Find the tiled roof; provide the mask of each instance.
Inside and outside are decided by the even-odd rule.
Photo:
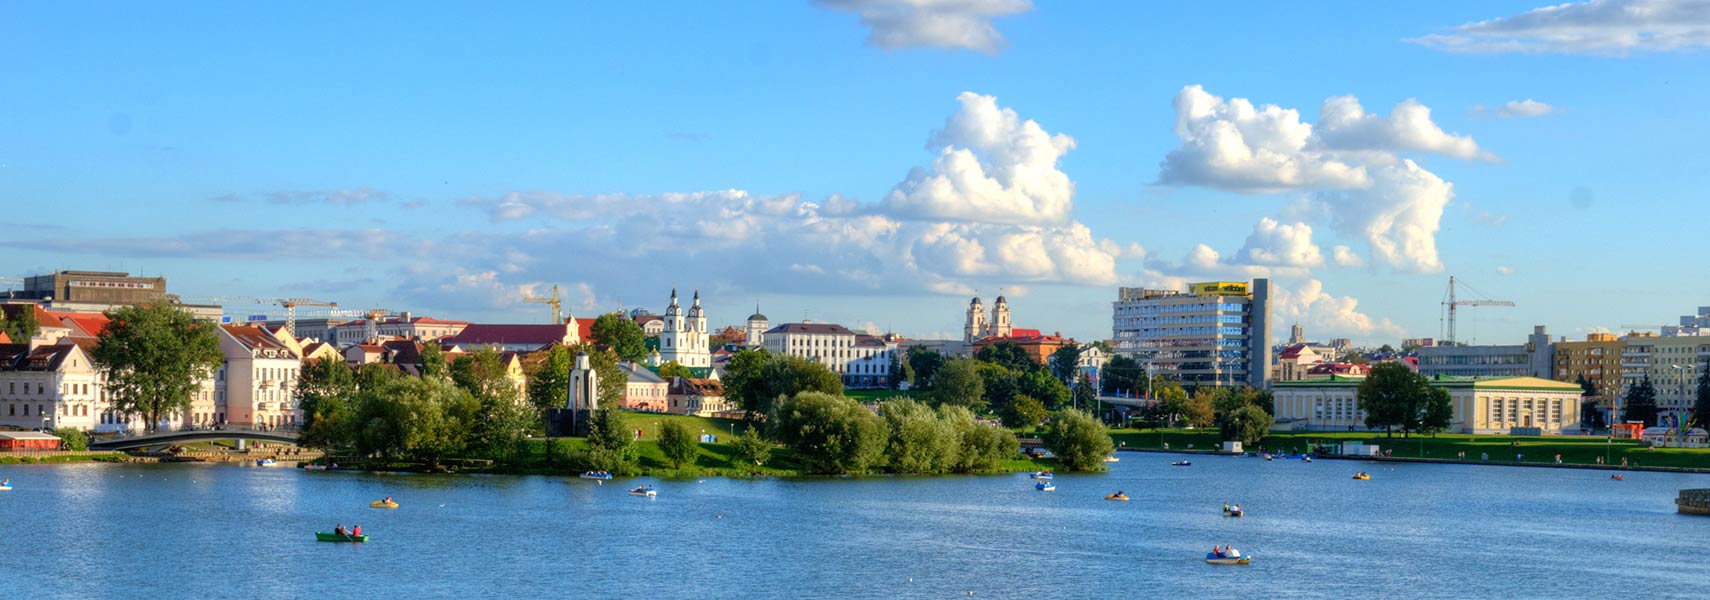
[[[444,342],[462,345],[536,345],[541,347],[562,342],[565,336],[566,328],[560,325],[544,324],[470,324],[459,334],[445,338]],[[576,319],[580,327],[582,319]]]
[[[660,377],[655,373],[648,369],[632,363],[625,363],[619,366],[623,369],[629,382],[636,383],[656,384],[665,383],[664,379]]]
[[[0,332],[0,345],[11,344],[12,342],[7,334],[3,332]]]
[[[389,362],[396,364],[418,364],[422,363],[420,343],[410,340],[390,340],[379,345],[390,354]]]
[[[0,371],[54,371],[79,347],[74,345],[52,345],[40,346],[32,350],[25,344],[0,344]]]
[[[70,329],[57,316],[43,309],[39,305],[31,304],[5,304],[0,306],[0,313],[4,314],[6,320],[11,321],[18,319],[23,310],[33,310],[36,322],[40,328],[47,328]]]
[[[677,377],[672,380],[668,394],[707,397],[722,397],[724,393],[721,382],[713,379],[689,378]]]
[[[264,328],[245,325],[227,325],[220,327],[224,332],[249,350],[266,349],[284,353],[287,358],[295,356],[291,352],[290,348]]]
[[[1299,358],[1302,352],[1308,349],[1308,344],[1300,343],[1302,344],[1295,344],[1288,347],[1278,355],[1278,360]]]
[[[649,315],[639,315],[634,318],[634,322],[640,325],[644,325],[650,322],[657,321],[663,321],[662,317],[655,315],[647,314]]]
[[[1025,338],[1042,337],[1043,335],[1041,330],[1037,329],[1012,328],[1010,338]]]
[[[884,347],[887,343],[882,339],[875,336],[864,334],[856,334],[854,346],[875,347]]]
[[[828,323],[786,323],[774,327],[765,333],[770,334],[823,334],[854,335],[854,332],[841,325]]]
[[[97,313],[49,312],[61,322],[75,331],[81,331],[83,336],[92,337],[98,337],[104,330],[110,320],[105,314]]]

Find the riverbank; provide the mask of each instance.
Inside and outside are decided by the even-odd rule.
[[[781,448],[774,448],[770,458],[761,465],[744,464],[736,458],[734,448],[728,443],[701,443],[695,460],[678,468],[673,467],[654,439],[644,439],[633,443],[637,470],[627,475],[672,479],[689,479],[711,477],[751,478],[756,477],[799,477],[817,475],[802,471],[792,452]],[[524,450],[515,454],[478,459],[443,460],[440,471],[469,474],[496,474],[541,475],[574,477],[583,473],[571,456],[589,449],[584,438],[553,438],[548,451],[548,440],[529,440],[524,445]],[[363,470],[420,472],[430,470],[429,466],[419,462],[379,461],[337,458],[340,468]],[[1023,473],[1055,469],[1055,461],[1051,459],[1031,459],[1018,453],[1015,458],[1002,462],[997,469],[973,474]]]
[[[57,464],[87,462],[135,462],[132,457],[124,453],[112,452],[56,451],[25,451],[23,452],[0,452],[0,465],[35,464]]]
[[[1330,445],[1356,441],[1390,451],[1389,457],[1326,456],[1336,459],[1613,470],[1634,470],[1703,473],[1710,472],[1710,449],[1656,448],[1643,447],[1635,440],[1609,440],[1603,437],[1575,436],[1478,436],[1463,434],[1442,434],[1435,437],[1392,437],[1366,432],[1273,432],[1259,445],[1247,449],[1256,452],[1304,453],[1317,445]],[[1150,429],[1146,430],[1110,430],[1120,449],[1210,453],[1219,447],[1220,437],[1215,430]]]

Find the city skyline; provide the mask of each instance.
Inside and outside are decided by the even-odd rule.
[[[431,11],[399,4],[340,7],[107,6],[91,15],[52,6],[14,6],[0,23],[0,49],[23,60],[0,74],[0,84],[33,92],[0,97],[0,195],[9,207],[0,276],[15,279],[60,269],[107,269],[166,276],[180,295],[300,296],[470,320],[538,322],[545,308],[519,300],[560,284],[576,314],[640,305],[661,313],[670,287],[702,290],[713,325],[739,324],[757,300],[775,322],[807,318],[924,337],[958,338],[967,297],[1009,296],[1018,326],[1106,340],[1117,289],[1268,277],[1275,284],[1273,336],[1299,321],[1313,338],[1345,337],[1374,344],[1438,335],[1441,297],[1450,275],[1519,306],[1463,312],[1461,339],[1514,344],[1537,323],[1569,338],[1626,323],[1666,324],[1708,302],[1710,285],[1692,277],[1692,258],[1655,242],[1693,239],[1692,219],[1676,218],[1710,183],[1694,153],[1710,126],[1692,101],[1710,88],[1692,73],[1710,42],[1710,12],[1691,2],[1593,2],[1543,10],[1540,2],[1262,7],[964,3],[834,0],[756,5],[667,4],[637,15],[617,6],[538,6],[531,20],[458,6]],[[1655,9],[1629,19],[1609,15],[1630,4]]]

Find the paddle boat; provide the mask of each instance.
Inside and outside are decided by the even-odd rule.
[[[1619,474],[1611,475],[1610,479],[1616,481],[1624,481],[1624,476]],[[3,489],[10,489],[8,487]]]
[[[656,497],[658,492],[650,485],[645,485],[633,489],[628,492],[631,496],[652,497]]]
[[[1182,467],[1186,467],[1191,466],[1191,462],[1184,460],[1182,461],[1176,461],[1171,463],[1172,466]]]
[[[8,491],[12,490],[9,478],[0,481],[0,491]]]
[[[1262,455],[1262,456],[1265,461],[1273,461],[1274,459],[1273,455],[1269,454],[1267,454]]]
[[[1243,556],[1239,557],[1220,557],[1209,552],[1205,560],[1208,564],[1217,565],[1249,565],[1251,561],[1250,557]]]
[[[270,458],[260,459],[255,461],[256,466],[265,467],[269,466],[273,466],[277,464],[277,460]]]
[[[1301,460],[1304,462],[1309,463],[1313,461],[1312,457],[1310,456],[1303,456]]]
[[[368,542],[369,536],[365,535],[354,535],[323,532],[316,532],[316,539],[320,542],[346,542],[359,543]]]
[[[1129,501],[1130,497],[1120,490],[1118,492],[1105,496],[1105,500],[1110,501]]]
[[[324,465],[306,464],[300,466],[301,469],[315,471],[324,471],[328,470],[328,467]]]
[[[1223,517],[1233,517],[1238,518],[1244,516],[1244,511],[1238,505],[1233,507],[1225,504],[1223,511]]]
[[[390,496],[384,499],[372,501],[369,506],[372,508],[397,509],[400,505],[394,501]]]
[[[1364,472],[1353,474],[1352,479],[1365,481],[1371,479],[1370,475]]]
[[[579,477],[583,479],[608,480],[613,479],[613,475],[608,472],[589,471],[582,473]]]
[[[1040,481],[1035,484],[1035,489],[1039,491],[1053,491],[1057,488],[1052,481]]]
[[[1030,475],[1032,478],[1042,480],[1049,480],[1053,479],[1054,475],[1051,471],[1042,471],[1040,472],[1035,472]]]

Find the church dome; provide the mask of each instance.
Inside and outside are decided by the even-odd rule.
[[[1001,295],[996,298],[995,303],[998,304],[1007,304],[1006,300],[1004,296]]]
[[[764,315],[758,312],[756,312],[748,317],[748,321],[769,321],[769,319]]]
[[[976,306],[981,305],[980,299],[976,296],[971,299],[970,306]]]

